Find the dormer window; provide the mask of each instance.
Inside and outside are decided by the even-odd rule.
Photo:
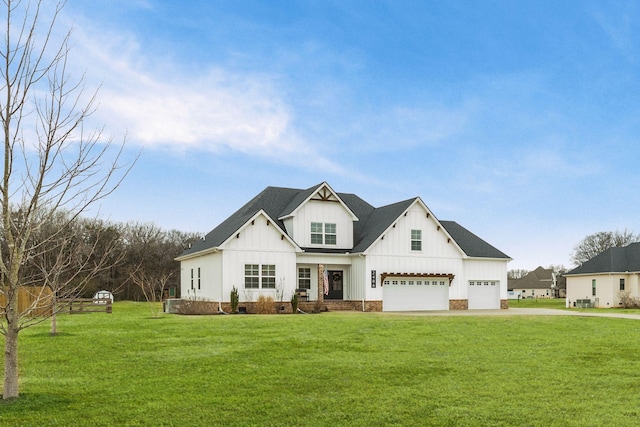
[[[311,222],[311,244],[326,245],[337,245],[337,238],[336,223],[329,223]]]
[[[312,222],[311,225],[311,244],[323,244],[323,223]]]
[[[336,245],[337,241],[336,228],[336,224],[329,223],[325,223],[325,244],[330,245]]]

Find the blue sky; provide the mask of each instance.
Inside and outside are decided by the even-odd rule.
[[[234,1],[70,0],[61,23],[73,26],[71,61],[76,75],[86,71],[88,85],[102,85],[99,94],[100,108],[94,117],[117,139],[127,134],[127,157],[141,156],[121,188],[101,204],[99,214],[114,221],[154,222],[164,228],[207,232],[268,185],[304,188],[326,181],[338,192],[356,193],[376,207],[419,196],[441,220],[455,220],[515,259],[508,268],[535,269],[538,265],[563,264],[569,268],[572,248],[589,233],[627,228],[639,233],[640,143],[640,5],[636,2],[547,1]]]

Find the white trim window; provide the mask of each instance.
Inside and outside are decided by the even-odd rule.
[[[245,264],[245,281],[244,281],[246,289],[259,289],[259,282],[260,278],[259,273],[259,264]]]
[[[411,232],[411,250],[414,251],[422,251],[422,231],[420,230],[412,229]]]
[[[318,245],[337,245],[337,227],[335,223],[331,223],[311,222],[311,244]]]
[[[311,225],[311,244],[323,244],[323,223],[316,222],[312,222]]]
[[[298,288],[301,289],[305,289],[310,290],[311,288],[311,268],[305,267],[300,267],[298,270]]]
[[[324,238],[325,240],[325,244],[330,245],[336,245],[337,243],[336,223],[325,223],[325,234]]]
[[[244,277],[245,289],[276,289],[276,266],[272,264],[245,264]]]
[[[276,265],[269,265],[263,264],[261,274],[262,272],[261,283],[263,289],[275,289],[276,285]]]

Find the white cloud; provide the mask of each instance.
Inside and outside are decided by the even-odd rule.
[[[227,149],[264,156],[283,151],[308,153],[310,149],[292,128],[292,115],[272,76],[256,74],[239,74],[215,67],[193,71],[153,52],[145,52],[132,34],[125,33],[113,34],[92,26],[91,30],[76,27],[74,33],[75,49],[73,64],[79,69],[86,68],[89,78],[102,79],[102,86],[98,95],[100,106],[95,116],[96,122],[105,123],[108,131],[115,134],[127,134],[130,143],[155,148],[161,147],[178,150],[193,149],[208,151]]]

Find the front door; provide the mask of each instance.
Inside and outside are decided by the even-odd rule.
[[[343,300],[343,271],[329,270],[328,273],[328,295],[324,298],[328,299],[332,299]]]

